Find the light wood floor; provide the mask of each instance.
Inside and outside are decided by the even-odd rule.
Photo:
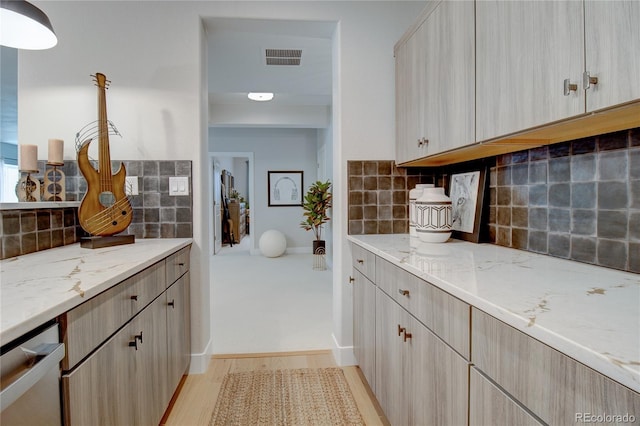
[[[277,369],[312,368],[336,367],[331,351],[310,351],[304,352],[279,354],[257,354],[222,357],[215,357],[211,360],[206,374],[187,376],[164,420],[163,424],[167,426],[191,426],[208,425],[211,417],[224,375],[229,372]],[[358,367],[348,366],[342,368],[362,416],[367,425],[389,425],[364,379]]]

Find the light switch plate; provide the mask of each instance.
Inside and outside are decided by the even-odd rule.
[[[179,176],[177,177],[169,177],[169,196],[185,196],[189,195],[189,191],[188,176]]]
[[[126,176],[125,189],[126,195],[139,195],[138,177],[136,176]]]

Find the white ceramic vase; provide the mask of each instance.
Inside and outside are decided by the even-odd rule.
[[[417,199],[422,195],[424,188],[433,188],[435,184],[417,184],[414,188],[409,191],[409,234],[413,237],[417,237],[416,226],[416,215],[417,217],[416,203]]]
[[[451,200],[444,192],[443,188],[435,187],[437,188],[423,188],[422,194],[416,201],[416,212],[415,225],[416,233],[421,241],[431,243],[440,243],[445,242],[450,238],[452,229],[452,205]]]

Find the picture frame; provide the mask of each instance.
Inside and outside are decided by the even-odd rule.
[[[303,191],[303,171],[268,171],[268,207],[302,206],[304,194]]]
[[[452,202],[452,237],[459,239],[476,243],[480,242],[480,231],[484,201],[487,170],[484,166],[476,169],[454,173],[450,175],[449,185],[449,196]]]

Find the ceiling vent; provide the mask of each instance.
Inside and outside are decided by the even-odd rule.
[[[265,51],[266,61],[266,65],[290,65],[299,66],[301,61],[302,49],[266,49]]]

